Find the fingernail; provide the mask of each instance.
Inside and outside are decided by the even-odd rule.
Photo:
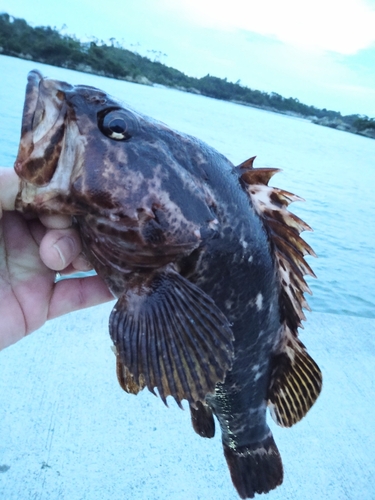
[[[75,253],[76,248],[74,240],[71,238],[66,236],[59,239],[53,246],[57,252],[60,258],[61,262],[61,269],[64,269],[71,261]]]

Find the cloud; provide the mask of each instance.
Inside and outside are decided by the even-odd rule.
[[[172,9],[185,10],[186,15],[197,24],[213,28],[230,30],[239,29],[275,37],[281,41],[300,47],[320,49],[331,51],[343,54],[353,54],[375,43],[375,7],[364,0],[317,0],[306,2],[299,0],[246,0],[233,0],[221,3],[216,0],[182,0],[178,2],[171,0],[163,0]]]
[[[63,12],[57,11],[49,0],[41,0],[33,3],[27,0],[13,0],[10,8],[8,0],[0,0],[0,8],[35,25],[68,26],[67,31],[82,39],[93,36],[106,41],[113,36],[130,49],[152,58],[151,49],[167,54],[161,61],[192,76],[200,77],[209,73],[236,82],[239,78],[244,86],[268,92],[274,91],[286,97],[294,97],[307,104],[336,110],[346,114],[359,113],[375,116],[374,84],[375,80],[375,37],[374,0],[371,6],[362,0],[323,0],[298,1],[286,0],[232,0],[227,3],[209,0],[143,0],[139,2],[128,2],[125,9],[118,9],[118,0],[106,0],[105,4],[88,0],[65,0]]]

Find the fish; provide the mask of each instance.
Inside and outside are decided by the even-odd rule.
[[[233,484],[241,498],[253,498],[256,494],[267,493],[283,483],[283,468],[281,456],[267,422],[267,408],[276,424],[288,428],[303,418],[315,402],[322,388],[322,373],[299,338],[298,333],[309,307],[304,294],[311,293],[304,276],[316,276],[305,259],[316,254],[299,234],[312,229],[288,209],[290,204],[302,198],[268,184],[279,168],[254,168],[254,156],[236,166],[220,153],[197,138],[174,130],[163,123],[140,113],[103,91],[86,85],[75,85],[44,77],[38,70],[29,72],[23,113],[19,149],[14,168],[21,181],[15,207],[21,212],[38,216],[52,214],[71,215],[81,237],[86,257],[117,299],[109,319],[109,331],[116,357],[116,373],[120,385],[126,393],[137,394],[146,387],[167,405],[170,395],[181,408],[184,400],[188,402],[193,429],[202,437],[211,438],[215,435],[215,416],[220,428],[224,454]]]

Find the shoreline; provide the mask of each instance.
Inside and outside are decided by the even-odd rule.
[[[350,133],[375,140],[375,128],[366,128],[360,131],[343,120],[337,117],[330,118],[326,117],[319,118],[315,115],[306,116],[300,113],[289,110],[280,110],[274,107],[265,105],[260,105],[243,101],[236,99],[222,99],[212,95],[208,95],[193,87],[188,88],[180,85],[169,85],[151,81],[144,75],[137,75],[137,77],[127,76],[116,76],[103,70],[97,71],[89,65],[80,63],[76,66],[69,64],[56,65],[43,58],[34,58],[28,54],[6,51],[0,46],[0,56],[13,57],[21,59],[63,68],[83,73],[91,74],[108,78],[142,85],[153,86],[160,86],[185,92],[203,96],[222,101],[263,110],[279,114],[286,116],[290,116],[309,121],[312,123],[341,131]]]

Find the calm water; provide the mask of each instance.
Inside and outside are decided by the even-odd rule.
[[[375,140],[370,139],[314,125],[307,121],[164,88],[148,87],[53,67],[37,63],[0,56],[0,117],[0,164],[11,167],[17,154],[26,79],[29,70],[38,68],[44,75],[74,84],[86,84],[96,86],[122,99],[136,109],[166,123],[172,127],[198,137],[225,154],[234,164],[239,163],[251,156],[257,155],[256,166],[283,168],[283,172],[274,177],[272,184],[295,193],[306,199],[306,203],[293,204],[292,209],[315,229],[313,233],[303,233],[318,255],[318,259],[309,258],[309,262],[318,276],[318,280],[308,280],[314,296],[308,299],[313,310],[341,314],[375,317],[375,195]]]

